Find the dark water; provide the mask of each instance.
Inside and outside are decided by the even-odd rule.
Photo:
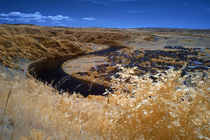
[[[37,79],[45,83],[51,84],[53,87],[60,91],[64,91],[66,92],[73,93],[74,92],[79,93],[86,97],[86,96],[91,95],[104,95],[102,94],[106,91],[104,90],[110,87],[105,87],[104,85],[94,84],[90,82],[88,82],[82,81],[69,75],[63,71],[63,70],[61,67],[62,63],[66,61],[60,61],[59,64],[56,65],[56,67],[49,67],[46,64],[43,64],[42,67],[44,67],[40,69],[34,68],[29,68],[32,70],[29,70],[31,75],[32,75]],[[86,54],[88,55],[99,55],[103,56],[115,51],[116,51],[121,49],[125,47],[110,47],[110,48],[103,50],[91,53]],[[46,65],[47,66],[43,66],[44,65]],[[39,66],[41,65],[36,65]]]
[[[155,63],[150,60],[153,58],[159,59],[164,58],[171,58],[176,59],[176,62],[183,61],[188,61],[188,64],[186,68],[182,70],[182,76],[186,75],[188,71],[204,70],[208,70],[209,68],[208,64],[210,60],[198,59],[197,57],[202,48],[185,48],[181,46],[166,46],[165,49],[174,49],[177,51],[165,50],[146,50],[143,52],[136,50],[129,54],[128,52],[123,52],[117,51],[124,47],[111,47],[107,49],[87,54],[87,55],[91,55],[106,56],[109,58],[109,62],[114,66],[117,64],[121,64],[125,67],[136,67],[143,72],[138,75],[141,75],[149,72],[150,74],[154,73],[155,75],[156,71],[151,68],[156,68],[162,70],[167,70],[171,68],[175,68],[175,70],[181,69],[183,66],[182,64],[178,65],[179,64],[170,65],[170,60],[165,60],[169,62],[155,62]],[[47,67],[47,63],[38,65],[35,65],[40,68],[33,67],[31,74],[39,80],[45,83],[51,84],[55,88],[61,91],[72,93],[74,92],[79,93],[86,97],[86,96],[91,95],[103,95],[106,89],[111,89],[102,85],[96,84],[89,82],[82,81],[71,76],[64,72],[61,66],[67,59],[59,60],[54,59],[47,62],[54,63],[51,61],[59,61],[59,63],[52,67]],[[110,80],[111,76],[115,75],[117,72],[112,72],[107,75],[103,75],[103,78]],[[106,69],[106,65],[102,65],[93,70],[105,71],[103,70]],[[144,65],[146,66],[140,65],[144,62],[150,62],[149,66]],[[144,52],[144,57],[140,58],[135,57]],[[124,63],[123,60],[129,60],[128,63]],[[189,58],[188,55],[194,56]],[[151,77],[155,81],[151,75],[150,79]]]
[[[58,68],[47,69],[47,68],[37,73],[36,72],[37,76],[36,78],[41,81],[47,83],[45,82],[52,84],[53,87],[60,91],[63,91],[72,93],[74,92],[82,94],[83,96],[94,95],[102,95],[105,91],[106,86],[105,88],[103,85],[96,84],[92,84],[87,82],[82,81],[71,76],[67,74],[63,71],[61,67],[56,67]]]

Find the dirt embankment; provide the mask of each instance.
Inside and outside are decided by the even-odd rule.
[[[52,58],[70,54],[80,54],[88,52],[92,49],[87,43],[103,44],[110,45],[121,45],[120,42],[124,41],[133,35],[130,33],[124,33],[117,31],[92,30],[82,30],[70,28],[47,27],[24,25],[0,25],[0,62],[7,66],[12,67],[17,67],[15,63],[17,57],[25,58],[32,61],[37,60],[41,58]]]

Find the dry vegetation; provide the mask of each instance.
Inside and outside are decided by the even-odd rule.
[[[87,96],[89,98],[77,97],[76,94],[69,96],[68,94],[60,95],[53,88],[30,79],[20,82],[17,80],[13,82],[6,82],[1,76],[0,93],[0,115],[1,121],[0,126],[0,133],[1,139],[48,139],[120,139],[186,139],[209,139],[209,92],[210,82],[195,77],[193,81],[197,84],[197,88],[187,87],[183,84],[184,78],[180,78],[180,72],[171,70],[167,71],[167,75],[156,75],[159,79],[158,83],[153,83],[148,74],[140,78],[134,75],[134,69],[127,69],[120,67],[123,71],[119,73],[119,78],[113,78],[112,81],[113,94],[106,93],[109,97],[95,96]]]
[[[143,77],[138,77],[134,74],[135,69],[128,69],[118,66],[120,70],[118,79],[113,77],[111,82],[113,93],[106,91],[107,96],[89,96],[86,98],[76,94],[70,95],[67,92],[60,95],[58,91],[48,85],[42,83],[30,78],[21,81],[17,76],[13,81],[8,81],[4,74],[0,74],[0,139],[20,139],[24,140],[31,139],[37,140],[52,139],[143,139],[159,139],[163,140],[168,139],[184,139],[188,140],[199,139],[210,139],[209,127],[210,121],[209,101],[210,83],[209,79],[202,79],[199,77],[193,77],[192,80],[196,85],[195,87],[189,87],[183,84],[185,77],[180,76],[180,71],[169,70],[164,74],[159,72],[156,76],[158,79],[156,84],[147,74]],[[124,41],[133,35],[130,33],[119,33],[119,31],[89,30],[77,30],[69,28],[56,28],[22,25],[0,25],[0,62],[7,66],[15,67],[15,57],[22,57],[31,60],[35,60],[45,57],[49,58],[69,54],[76,54],[89,51],[85,43],[90,43],[115,45],[119,45],[119,41]]]
[[[37,26],[20,25],[0,25],[0,62],[7,66],[12,67],[16,67],[15,62],[16,57],[25,58],[29,60],[36,60],[44,57],[49,58],[61,56],[69,54],[78,54],[91,51],[91,49],[86,43],[91,43],[111,45],[122,45],[120,42],[129,38],[133,34],[129,33],[124,33],[107,31],[95,30],[76,30],[69,28],[44,27]]]

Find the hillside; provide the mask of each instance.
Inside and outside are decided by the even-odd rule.
[[[122,41],[128,39],[131,35],[131,33],[122,33],[109,31],[97,30],[77,30],[69,28],[48,27],[44,27],[27,25],[0,25],[0,62],[7,66],[16,67],[14,63],[17,57],[25,58],[31,61],[36,60],[42,58],[49,58],[71,54],[78,54],[86,52],[95,51],[97,50],[92,50],[91,45],[86,43],[91,43],[111,45],[120,45]]]

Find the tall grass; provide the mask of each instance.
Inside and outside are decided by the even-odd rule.
[[[156,75],[158,82],[154,84],[147,74],[143,77],[137,77],[135,74],[135,69],[128,69],[118,66],[121,71],[118,78],[113,77],[111,81],[113,93],[107,91],[108,97],[98,96],[90,96],[84,98],[75,94],[71,95],[66,93],[59,95],[55,89],[40,82],[30,79],[20,81],[14,80],[13,82],[7,81],[2,77],[0,77],[0,139],[190,139],[209,139],[209,91],[210,83],[207,78],[202,80],[198,77],[194,77],[192,80],[197,86],[192,88],[184,85],[183,82],[185,78],[180,76],[180,71],[169,70],[164,74],[160,73]]]

